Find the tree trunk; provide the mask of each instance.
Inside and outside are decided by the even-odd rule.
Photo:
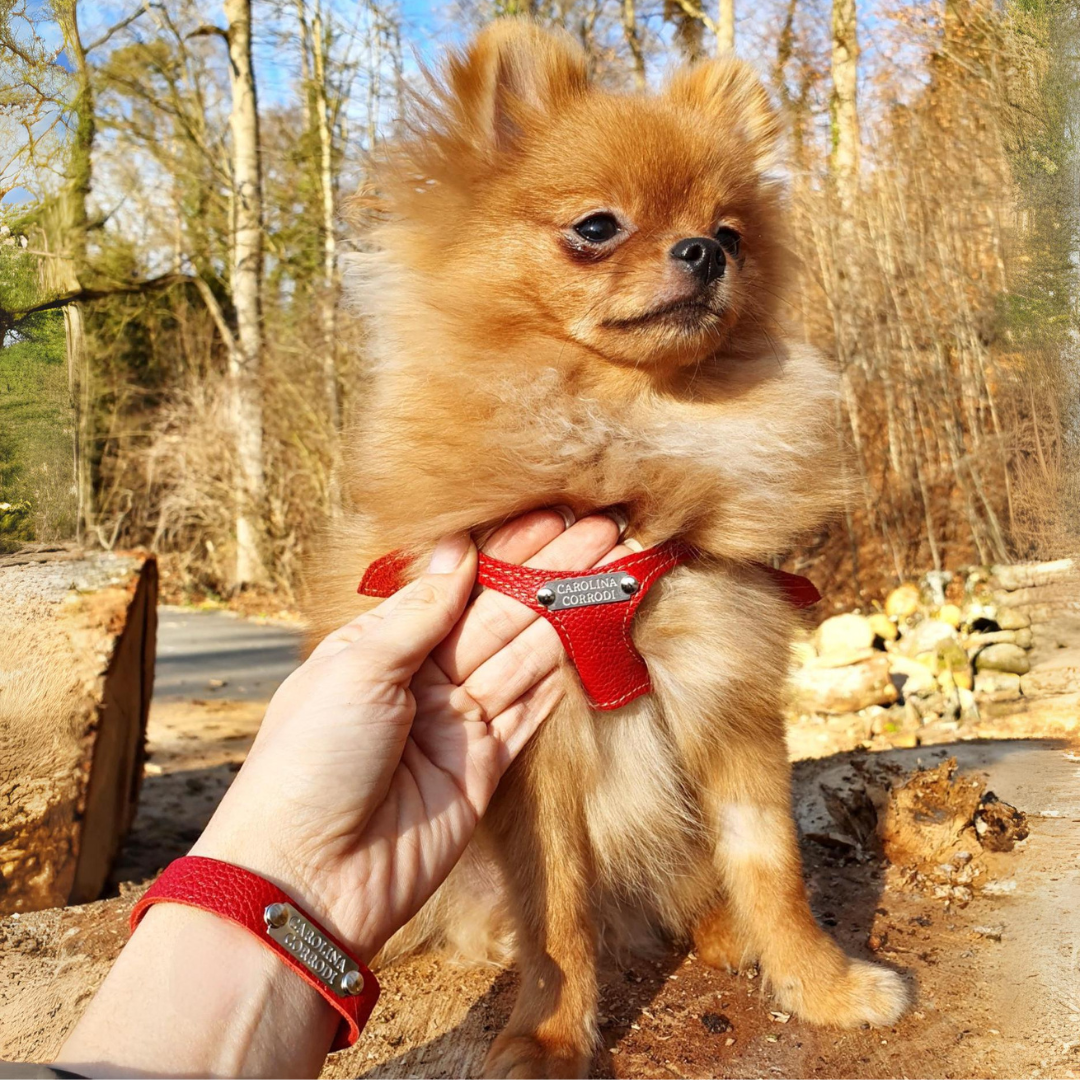
[[[795,22],[798,0],[787,0],[785,15],[777,40],[777,49],[773,72],[773,81],[780,98],[783,112],[790,125],[792,141],[792,156],[798,181],[802,181],[807,168],[805,133],[808,91],[808,85],[805,72],[800,72],[800,93],[798,97],[792,94],[788,85],[788,66],[795,53]]]
[[[94,512],[92,466],[93,399],[90,378],[90,369],[82,307],[76,303],[63,308],[69,395],[73,418],[73,468],[76,505],[76,543],[83,543],[94,527]],[[72,284],[77,288],[79,283],[72,277]]]
[[[319,136],[319,175],[322,200],[323,250],[323,282],[321,312],[323,335],[323,371],[329,421],[334,434],[340,429],[341,418],[337,376],[335,194],[333,168],[333,122],[326,68],[329,37],[323,23],[321,0],[314,0],[312,27],[314,91],[313,97]]]
[[[156,617],[157,576],[155,560],[133,555],[83,555],[77,550],[31,548],[0,559],[0,687],[0,868],[0,914],[92,901],[100,894],[134,815],[143,769],[145,732],[153,681]]]
[[[735,0],[719,0],[719,14],[717,26],[717,42],[719,54],[733,53],[735,49]]]
[[[381,13],[373,9],[369,25],[369,38],[370,72],[368,82],[366,126],[366,151],[369,155],[373,154],[377,140],[380,118],[382,90],[382,53],[384,29]]]
[[[307,19],[306,0],[296,0],[297,17],[300,34],[301,80],[302,89],[301,102],[304,132],[310,131],[311,117],[311,88],[312,50],[311,32]]]
[[[857,88],[859,48],[858,44],[855,0],[833,0],[832,13],[832,92],[830,100],[830,171],[840,197],[845,204],[851,204],[858,178],[860,147]]]
[[[261,305],[262,245],[262,216],[258,118],[251,42],[251,0],[225,0],[230,68],[233,195],[231,284],[237,326],[236,347],[230,354],[231,408],[237,455],[236,527],[237,537],[236,585],[241,586],[266,579],[261,553],[261,529],[259,524],[264,503],[263,418],[259,377],[262,346]]]
[[[72,109],[75,121],[68,144],[67,179],[59,197],[55,242],[58,254],[55,264],[46,270],[47,286],[63,293],[73,293],[86,286],[89,220],[88,203],[91,185],[93,147],[96,135],[95,102],[87,57],[79,29],[77,0],[67,0],[56,5],[57,19],[64,39],[65,49],[74,67],[75,93]],[[64,311],[69,384],[74,421],[73,460],[76,501],[76,540],[80,543],[93,534],[95,522],[92,478],[93,424],[91,378],[83,312],[79,305],[69,305]]]
[[[645,90],[647,84],[645,59],[637,21],[635,0],[622,0],[622,20],[625,39],[633,61],[634,81],[636,89],[640,92]]]

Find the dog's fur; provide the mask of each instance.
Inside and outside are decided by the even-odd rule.
[[[632,633],[654,682],[654,693],[612,713],[592,712],[569,665],[565,699],[504,779],[468,858],[393,948],[407,948],[434,936],[484,950],[490,921],[464,899],[479,876],[501,877],[522,986],[511,1020],[492,1047],[486,1068],[492,1076],[585,1076],[596,1040],[596,958],[600,947],[637,938],[642,925],[693,938],[702,959],[721,966],[758,958],[782,1006],[812,1021],[845,1026],[892,1022],[904,1008],[904,985],[892,971],[847,958],[811,916],[801,874],[779,697],[786,675],[792,612],[754,562],[784,550],[836,508],[840,495],[835,374],[816,354],[788,339],[777,310],[786,262],[776,162],[777,122],[761,84],[744,64],[724,59],[678,73],[659,96],[616,96],[588,85],[585,57],[570,40],[513,20],[495,23],[449,63],[433,107],[389,155],[378,177],[378,220],[358,274],[374,330],[375,389],[345,477],[353,514],[340,523],[311,579],[313,633],[321,635],[357,614],[356,582],[372,559],[398,547],[425,555],[443,533],[488,528],[532,507],[566,503],[579,513],[617,504],[627,509],[633,535],[646,545],[682,536],[706,556],[663,577],[641,605]],[[722,224],[739,230],[744,244],[699,309],[641,319],[684,295],[686,274],[667,251],[679,238],[710,235]],[[623,242],[597,256],[573,233],[573,225],[597,210],[614,212],[624,226]]]

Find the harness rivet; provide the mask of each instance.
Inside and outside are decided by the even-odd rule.
[[[628,595],[633,595],[639,590],[640,586],[639,582],[634,577],[627,575],[621,579],[620,584],[622,591]]]
[[[556,599],[555,591],[547,587],[539,589],[536,595],[537,602],[546,607],[552,605]]]

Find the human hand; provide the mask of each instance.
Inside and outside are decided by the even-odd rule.
[[[460,858],[503,773],[560,699],[562,646],[550,624],[515,601],[486,589],[470,602],[476,571],[476,550],[465,536],[442,540],[426,573],[394,596],[327,637],[275,693],[249,757],[192,853],[236,863],[276,882],[367,961],[422,906]],[[501,560],[560,570],[585,569],[629,553],[617,545],[619,528],[612,518],[595,514],[567,528],[558,512],[540,511],[523,516],[493,534],[484,549]]]

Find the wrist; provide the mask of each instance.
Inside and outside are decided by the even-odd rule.
[[[281,889],[297,905],[306,911],[342,942],[354,958],[367,965],[386,941],[375,928],[375,913],[365,908],[359,889],[347,896],[342,896],[340,882],[350,878],[337,870],[331,858],[324,855],[315,860],[302,856],[297,845],[290,845],[288,853],[279,842],[264,835],[252,837],[244,830],[229,828],[226,823],[212,821],[188,854],[217,860],[250,871]]]
[[[60,1062],[73,1071],[92,1076],[161,1074],[163,1061],[173,1075],[316,1075],[333,1041],[340,1017],[308,984],[248,932],[209,912],[177,904],[163,904],[152,907],[61,1052]]]

